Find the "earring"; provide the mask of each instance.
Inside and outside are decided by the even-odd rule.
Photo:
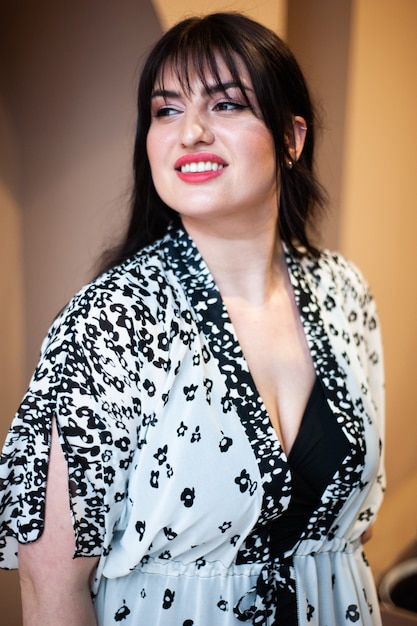
[[[293,167],[293,162],[290,158],[288,161],[287,167],[288,165],[288,169],[290,169],[290,171]]]

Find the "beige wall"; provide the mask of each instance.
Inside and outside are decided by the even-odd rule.
[[[272,29],[282,36],[285,34],[287,23],[287,6],[288,0],[264,0],[260,1],[254,0],[178,0],[172,3],[172,0],[151,0],[155,8],[163,28],[167,29],[178,21],[191,15],[200,14],[204,15],[208,13],[220,11],[238,11],[242,12]]]
[[[23,279],[22,256],[22,232],[21,215],[18,197],[18,176],[17,147],[12,125],[4,101],[0,98],[0,355],[0,415],[11,415],[19,396],[23,390],[23,378],[22,374],[24,338],[23,333]],[[8,424],[0,419],[0,439],[3,440]]]
[[[12,123],[4,100],[0,96],[0,418],[0,441],[3,442],[11,416],[23,391],[23,348],[24,344],[23,331],[23,283],[22,258],[21,214],[18,202],[18,169],[17,146]],[[0,623],[4,617],[6,626],[20,626],[20,612],[18,602],[18,582],[16,573],[0,572]]]
[[[342,199],[343,208],[340,235],[341,249],[361,267],[371,284],[378,303],[385,342],[387,406],[387,452],[388,488],[386,500],[376,527],[376,540],[370,544],[369,553],[379,569],[385,569],[398,550],[417,537],[417,431],[415,388],[415,357],[417,350],[417,288],[416,279],[417,253],[415,241],[417,229],[417,161],[415,152],[417,143],[417,118],[415,112],[417,97],[417,39],[415,35],[417,20],[417,3],[413,0],[355,0],[353,17],[347,126]]]
[[[319,131],[317,139],[317,165],[319,177],[329,196],[326,218],[321,225],[321,244],[332,249],[337,249],[339,245],[339,236],[344,152],[346,108],[348,81],[350,39],[351,35],[351,12],[352,0],[322,0],[315,2],[308,0],[291,0],[288,5],[287,41],[297,58],[309,83],[319,122]]]
[[[345,159],[341,248],[362,267],[372,285],[379,304],[384,332],[386,350],[388,434],[388,467],[393,485],[417,468],[417,423],[413,388],[415,377],[414,360],[417,348],[417,305],[416,278],[417,256],[415,241],[417,226],[417,160],[416,156],[417,128],[416,104],[417,100],[417,39],[415,35],[417,20],[417,3],[413,0],[359,0],[356,5],[351,56],[348,127]]]
[[[141,57],[144,51],[162,32],[151,3],[146,0],[123,0],[117,3],[98,0],[78,0],[67,2],[20,0],[2,4],[0,18],[0,354],[0,435],[1,443],[36,360],[41,340],[53,317],[75,291],[90,277],[97,255],[121,227],[130,188],[130,160],[134,135],[136,86]],[[17,574],[1,571],[0,576],[0,623],[5,626],[21,626]]]
[[[124,215],[130,180],[130,155],[134,137],[136,84],[140,60],[145,48],[162,33],[150,2],[126,0],[122,4],[103,3],[98,0],[58,3],[48,0],[37,3],[22,0],[9,6],[4,23],[1,43],[5,64],[3,85],[15,128],[19,150],[23,223],[25,289],[25,309],[27,336],[25,377],[29,376],[37,358],[40,342],[53,317],[71,296],[90,276],[98,253],[120,228]]]

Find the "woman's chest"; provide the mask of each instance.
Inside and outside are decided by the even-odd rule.
[[[288,300],[280,303],[275,307],[259,307],[237,306],[232,303],[228,303],[228,309],[238,340],[257,390],[265,406],[272,424],[284,450],[288,454],[298,433],[303,415],[315,380],[315,370],[299,314],[293,302]]]

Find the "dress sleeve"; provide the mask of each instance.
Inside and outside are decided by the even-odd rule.
[[[136,416],[140,413],[139,387],[126,360],[126,343],[132,346],[131,326],[118,307],[93,307],[86,292],[57,319],[44,342],[39,363],[10,429],[0,461],[0,567],[8,569],[17,567],[17,544],[34,542],[43,531],[52,420],[56,420],[61,444],[68,467],[68,492],[75,538],[75,556],[100,556],[105,549],[124,505],[126,476],[131,462],[138,429]]]
[[[317,281],[322,315],[333,350],[345,378],[346,388],[354,405],[355,414],[362,419],[363,427],[365,461],[363,492],[363,505],[359,507],[356,517],[355,534],[360,534],[367,526],[373,522],[382,500],[385,489],[384,450],[385,420],[385,392],[383,354],[379,320],[375,300],[367,282],[358,268],[340,254],[324,251],[319,263],[317,277],[313,274],[313,279]]]
[[[366,518],[370,511],[375,515],[381,503],[386,487],[385,460],[385,383],[383,349],[379,317],[375,301],[369,289],[368,289],[363,309],[363,358],[367,375],[367,384],[370,391],[371,400],[374,407],[374,417],[379,433],[379,446],[380,450],[379,463],[376,479],[369,494],[367,501],[368,508],[360,512],[358,519]]]
[[[358,268],[353,264],[341,258],[340,263],[342,270],[339,275],[341,291],[344,295],[344,302],[345,312],[351,331],[353,349],[357,354],[361,367],[360,380],[362,391],[362,400],[367,412],[367,420],[373,424],[372,433],[378,437],[379,452],[378,457],[378,467],[372,484],[365,502],[358,515],[358,523],[373,522],[382,500],[385,488],[384,444],[385,430],[385,387],[383,350],[380,326],[376,303],[369,285]]]

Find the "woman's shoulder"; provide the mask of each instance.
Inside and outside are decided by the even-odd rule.
[[[106,303],[133,299],[140,300],[155,295],[155,284],[164,285],[167,281],[162,242],[159,241],[141,250],[131,257],[101,274],[81,288],[68,303],[67,307],[78,306],[82,303],[88,302],[95,306],[101,307]]]
[[[146,285],[151,285],[154,281],[161,282],[165,273],[164,254],[164,240],[158,240],[158,241],[142,249],[132,256],[111,268],[107,270],[85,285],[75,297],[79,296],[86,292],[91,296],[92,294],[106,292],[131,294],[126,286],[137,287],[141,288],[140,294],[146,294]]]
[[[315,280],[316,284],[325,288],[330,289],[333,293],[338,294],[345,300],[356,300],[361,305],[366,304],[372,297],[369,285],[364,275],[359,267],[340,252],[324,248],[319,251],[318,257],[307,256],[303,257],[301,262],[305,269]]]
[[[103,330],[108,329],[112,326],[129,325],[128,318],[142,318],[147,321],[152,320],[162,299],[161,293],[169,291],[172,287],[170,280],[167,276],[161,242],[157,242],[140,251],[130,258],[103,273],[80,288],[56,316],[51,325],[46,337],[47,341],[59,333],[75,335],[92,325],[99,325]]]

